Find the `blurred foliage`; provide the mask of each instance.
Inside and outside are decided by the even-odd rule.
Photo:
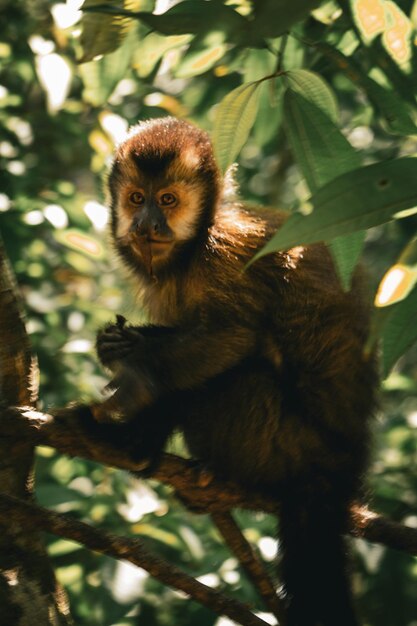
[[[115,144],[136,120],[165,115],[185,116],[212,132],[223,170],[238,157],[241,192],[250,201],[295,209],[290,233],[306,232],[312,241],[331,225],[331,250],[345,287],[362,248],[367,227],[364,259],[369,268],[375,293],[380,280],[372,341],[382,338],[384,372],[391,373],[384,383],[383,409],[376,423],[376,449],[369,481],[373,507],[391,517],[417,526],[417,349],[407,349],[417,337],[416,252],[416,167],[417,7],[411,0],[357,0],[322,3],[297,0],[185,0],[174,5],[168,0],[85,0],[83,18],[76,0],[55,3],[47,0],[0,0],[3,18],[0,25],[0,229],[24,295],[27,308],[27,326],[40,361],[42,402],[44,406],[97,397],[106,381],[93,353],[95,330],[118,312],[140,321],[141,315],[112,260],[105,234],[106,214],[102,180]],[[258,598],[206,517],[187,514],[165,487],[78,459],[70,460],[42,447],[38,453],[37,490],[40,503],[123,534],[139,534],[151,547],[205,582],[233,593],[261,610]],[[100,557],[69,541],[47,537],[58,576],[69,592],[75,622],[80,626],[202,626],[227,623],[155,581],[138,569]],[[371,626],[417,626],[417,564],[414,558],[355,540],[354,584],[364,624]],[[247,535],[273,569],[275,522],[269,516],[239,513]],[[363,189],[353,203],[349,188]]]

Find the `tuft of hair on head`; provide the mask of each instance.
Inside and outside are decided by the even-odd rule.
[[[218,173],[209,136],[206,132],[187,121],[171,117],[164,117],[141,122],[130,129],[127,139],[121,146],[121,156],[125,157],[130,155],[140,169],[155,172],[155,168],[166,169],[175,162],[180,174],[207,172],[212,171]]]

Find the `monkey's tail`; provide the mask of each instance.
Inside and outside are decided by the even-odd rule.
[[[342,532],[347,526],[348,513],[344,504],[329,503],[330,497],[325,498],[309,496],[305,489],[296,490],[284,498],[281,505],[280,522],[280,534],[282,550],[282,576],[284,581],[288,606],[288,626],[359,626],[354,610],[349,580],[347,551]]]

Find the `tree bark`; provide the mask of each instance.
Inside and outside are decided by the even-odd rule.
[[[32,626],[35,622],[40,626],[66,626],[72,623],[64,591],[58,586],[44,546],[38,533],[29,531],[25,525],[14,524],[7,518],[3,518],[0,523],[0,626]],[[3,407],[18,404],[34,406],[37,400],[37,388],[38,370],[36,361],[33,356],[21,313],[14,280],[0,240],[0,327],[2,334],[0,345],[0,397]],[[20,422],[16,420],[14,433],[0,433],[0,485],[3,493],[28,501],[33,501],[33,478],[34,444],[25,438],[19,437]]]

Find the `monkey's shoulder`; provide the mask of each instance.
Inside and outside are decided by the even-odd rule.
[[[286,250],[277,251],[261,258],[248,269],[247,265],[256,253],[260,251],[291,215],[288,211],[237,203],[222,205],[217,214],[208,239],[206,260],[209,265],[220,261],[223,274],[228,274],[230,279],[233,272],[244,280],[243,269],[246,273],[258,275],[259,280],[270,282],[320,282],[324,281],[333,287],[337,287],[338,281],[330,254],[324,244],[315,244],[307,246],[298,245]]]
[[[253,264],[247,266],[253,257],[285,222],[291,214],[284,211],[235,203],[222,206],[211,229],[207,249],[204,277],[208,290],[213,282],[211,291],[224,298],[225,302],[237,297],[240,302],[259,310],[267,308],[273,303],[287,311],[296,310],[309,316],[312,312],[327,309],[345,311],[351,316],[365,299],[366,284],[361,268],[355,273],[350,292],[343,291],[330,252],[325,244],[319,243],[305,246],[301,245],[263,256]]]

